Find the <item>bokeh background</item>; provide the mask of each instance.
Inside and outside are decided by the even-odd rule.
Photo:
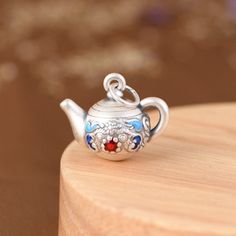
[[[101,1],[89,0],[61,0],[57,1],[43,0],[38,1],[16,0],[0,0],[0,103],[1,107],[0,130],[0,236],[57,235],[59,178],[60,157],[65,147],[73,138],[67,119],[59,107],[59,102],[69,96],[85,109],[106,95],[102,86],[103,77],[110,72],[121,72],[128,80],[128,84],[136,89],[142,98],[149,96],[160,96],[171,106],[202,103],[236,101],[236,0],[158,0],[154,1],[138,0]]]

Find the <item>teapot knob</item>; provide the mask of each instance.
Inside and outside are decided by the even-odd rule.
[[[169,110],[168,106],[165,101],[159,98],[155,97],[148,97],[140,101],[140,103],[141,109],[144,110],[150,107],[153,107],[158,110],[160,117],[159,115],[159,119],[154,127],[150,131],[150,137],[149,142],[150,140],[150,139],[157,136],[161,134],[165,128],[168,122],[169,118]]]
[[[107,92],[107,96],[110,98],[111,98],[117,102],[123,104],[128,107],[136,107],[138,106],[140,102],[140,98],[137,92],[132,88],[127,85],[126,86],[126,81],[124,77],[120,74],[116,73],[109,73],[105,78],[103,83],[104,87],[104,88]],[[126,91],[132,95],[134,99],[134,101],[125,100],[123,97],[123,92]]]

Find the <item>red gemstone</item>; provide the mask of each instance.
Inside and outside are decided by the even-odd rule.
[[[116,151],[117,147],[117,143],[112,140],[108,142],[105,144],[105,150],[111,152],[112,151]]]

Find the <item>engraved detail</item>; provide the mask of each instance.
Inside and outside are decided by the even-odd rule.
[[[122,118],[118,119],[112,119],[105,122],[100,122],[91,120],[91,119],[87,121],[86,128],[86,142],[88,146],[91,150],[98,151],[98,152],[103,151],[111,153],[111,154],[121,152],[122,150],[130,152],[134,152],[139,150],[141,148],[148,142],[150,135],[150,119],[146,114],[142,116],[141,115],[141,119],[126,119]]]

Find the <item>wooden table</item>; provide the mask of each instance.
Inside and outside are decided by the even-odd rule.
[[[236,103],[218,104],[190,106],[171,109],[170,123],[164,134],[157,138],[139,153],[128,160],[121,162],[111,162],[96,157],[83,146],[75,142],[71,143],[64,153],[61,162],[61,177],[59,235],[64,236],[84,235],[89,236],[164,236],[179,235],[183,236],[200,235],[236,235]]]

